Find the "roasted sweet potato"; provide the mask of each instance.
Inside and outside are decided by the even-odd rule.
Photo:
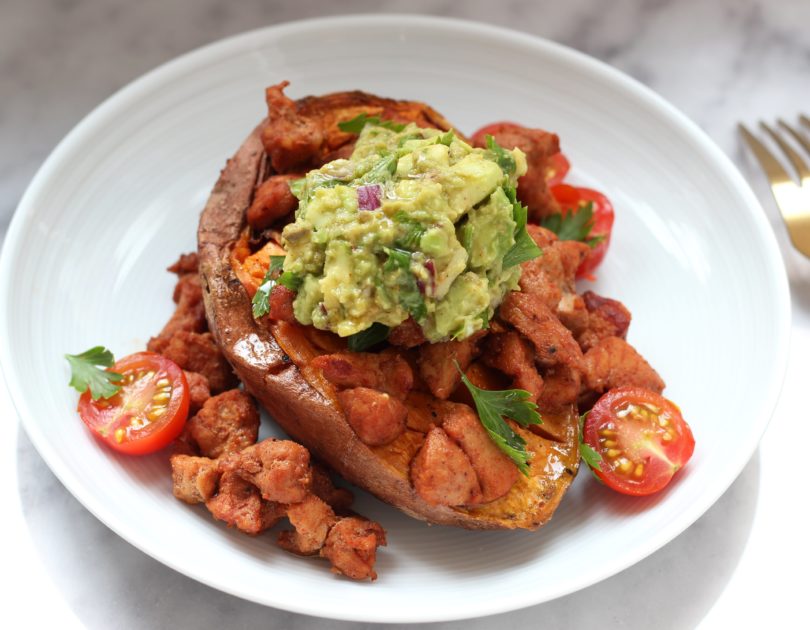
[[[211,194],[198,226],[198,250],[204,302],[211,333],[249,392],[259,400],[280,426],[295,440],[307,447],[314,457],[328,464],[341,476],[414,517],[428,522],[477,529],[535,529],[548,521],[576,473],[579,464],[576,408],[574,403],[555,415],[556,431],[542,435],[516,427],[532,457],[528,475],[509,475],[506,484],[495,463],[477,459],[483,450],[470,442],[455,453],[486,479],[484,489],[465,493],[465,505],[442,505],[442,493],[437,491],[438,502],[428,500],[414,487],[414,474],[421,484],[434,490],[441,479],[430,480],[431,452],[425,451],[417,458],[429,434],[448,435],[440,428],[448,411],[465,405],[435,398],[422,381],[392,393],[409,411],[407,422],[392,441],[371,445],[363,442],[344,412],[351,396],[344,393],[350,388],[323,368],[330,360],[315,358],[335,353],[322,348],[299,324],[281,321],[268,325],[253,318],[249,293],[234,270],[232,251],[243,236],[248,208],[264,175],[267,151],[277,172],[314,164],[325,156],[341,138],[332,127],[343,118],[327,108],[330,103],[355,114],[379,103],[370,113],[394,113],[399,121],[433,111],[421,104],[389,101],[356,92],[291,102],[276,89],[268,94],[271,116],[281,110],[284,125],[297,125],[302,114],[308,119],[302,123],[310,132],[317,127],[319,143],[298,143],[292,156],[276,145],[278,133],[264,122],[253,132],[227,164]],[[418,379],[416,351],[400,355],[413,366]],[[362,386],[387,392],[390,384],[374,382]],[[445,127],[444,119],[439,117],[434,125]],[[484,503],[486,494],[499,497]],[[410,351],[392,348],[393,353]]]

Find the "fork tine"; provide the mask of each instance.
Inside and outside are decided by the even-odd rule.
[[[778,134],[770,126],[763,122],[760,122],[760,126],[768,133],[779,146],[788,158],[799,175],[800,179],[810,178],[810,169],[800,155]]]
[[[784,128],[805,150],[810,156],[810,141],[802,134],[796,129],[787,124],[782,118],[778,119],[778,124]]]
[[[793,182],[790,176],[780,163],[762,143],[755,137],[751,133],[741,122],[738,127],[740,132],[759,162],[765,173],[771,185],[788,182]]]

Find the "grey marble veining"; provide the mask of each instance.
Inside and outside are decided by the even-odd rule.
[[[201,1],[6,0],[0,4],[0,238],[25,187],[54,145],[99,102],[139,75],[190,49],[241,31],[300,18],[352,12],[410,12],[459,17],[516,28],[561,42],[608,62],[653,88],[703,127],[747,175],[755,173],[735,134],[736,123],[809,110],[810,80],[810,3],[805,0],[653,0],[483,1],[371,0],[278,2],[205,0]],[[215,591],[174,572],[136,550],[95,519],[54,478],[22,432],[17,445],[20,498],[28,525],[51,577],[79,618],[91,629],[107,628],[114,613],[117,628],[370,628],[374,626],[320,620],[265,608]],[[443,629],[508,627],[694,628],[720,594],[744,551],[757,503],[761,463],[757,454],[732,487],[696,524],[660,551],[616,577],[555,602],[496,617],[434,626]],[[786,254],[793,285],[810,289],[810,272]],[[771,203],[765,207],[783,245],[786,237]],[[687,607],[665,601],[665,593],[677,593]],[[767,199],[761,180],[753,179],[763,200]],[[807,301],[810,291],[801,290],[798,297]]]

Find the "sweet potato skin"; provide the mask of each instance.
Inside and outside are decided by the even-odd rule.
[[[491,512],[471,514],[462,509],[427,504],[415,491],[407,478],[360,441],[328,394],[317,390],[304,377],[268,330],[253,319],[249,296],[232,269],[230,259],[231,246],[238,240],[261,168],[263,148],[261,137],[263,124],[257,127],[227,164],[214,188],[202,214],[198,230],[198,249],[204,301],[210,329],[218,344],[249,392],[256,397],[291,438],[305,445],[315,457],[326,462],[340,475],[415,518],[434,523],[474,529],[534,529],[548,521],[577,469],[576,434],[557,450],[572,454],[565,462],[566,473],[539,481],[544,493],[541,500],[530,502],[535,507],[520,518],[506,518]],[[538,454],[554,450],[537,443]],[[537,470],[545,468],[540,460]]]

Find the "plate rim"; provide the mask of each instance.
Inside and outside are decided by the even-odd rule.
[[[155,545],[138,537],[102,502],[97,502],[60,458],[58,449],[52,448],[30,413],[20,383],[12,371],[2,367],[14,365],[6,344],[0,344],[0,372],[6,383],[10,399],[24,429],[42,458],[64,486],[86,509],[123,539],[166,566],[211,587],[243,599],[301,614],[350,621],[400,623],[447,621],[489,616],[535,605],[581,590],[618,573],[657,551],[688,528],[719,499],[738,476],[753,454],[772,418],[782,389],[787,368],[791,317],[791,304],[787,275],[776,237],[756,196],[731,160],[698,125],[650,88],[608,64],[570,47],[533,34],[465,19],[409,14],[354,14],[291,21],[246,31],[206,44],[167,61],[130,82],[105,99],[78,122],[50,153],[28,185],[14,213],[0,253],[0,298],[8,302],[14,265],[22,244],[19,236],[27,219],[35,211],[31,200],[39,196],[54,173],[60,170],[63,155],[80,145],[94,127],[105,124],[120,109],[155,85],[229,55],[242,54],[258,43],[289,33],[327,27],[338,28],[343,24],[375,26],[394,29],[435,28],[459,34],[510,40],[565,60],[603,76],[611,82],[629,91],[642,104],[663,114],[674,127],[695,142],[746,203],[744,208],[758,229],[765,261],[773,268],[775,301],[777,345],[774,350],[774,367],[762,408],[768,412],[737,451],[730,467],[736,472],[704,497],[703,502],[690,504],[677,523],[653,532],[644,548],[594,570],[583,572],[583,578],[574,585],[563,584],[537,598],[527,590],[493,602],[470,602],[472,610],[420,614],[420,610],[400,611],[396,615],[362,614],[364,610],[317,610],[271,597],[255,599],[229,587],[226,580],[211,579],[166,558]],[[9,334],[8,308],[0,311],[0,332]]]

